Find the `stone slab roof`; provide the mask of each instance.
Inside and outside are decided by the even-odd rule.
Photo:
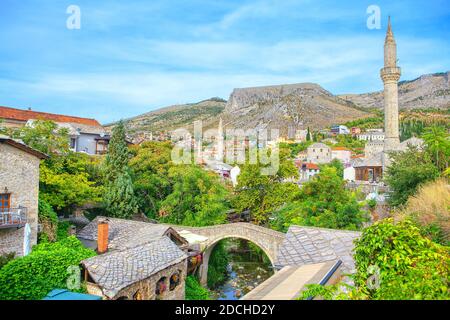
[[[355,267],[352,252],[354,246],[353,241],[360,236],[360,232],[319,228],[311,227],[291,226],[288,231],[284,240],[278,251],[275,265],[283,267],[286,266],[299,266],[324,262],[331,261],[341,260],[343,273],[355,273]]]
[[[146,243],[158,240],[172,231],[175,232],[170,226],[145,222],[121,219],[102,217],[98,216],[81,230],[77,235],[78,238],[86,240],[97,241],[97,227],[99,219],[107,219],[109,226],[108,248],[111,250],[121,250],[134,247]]]
[[[360,159],[363,161],[356,162],[355,161],[353,165],[356,169],[356,167],[377,167],[377,166],[381,167],[382,165],[382,157],[383,153],[381,152],[378,153],[368,158],[364,158]]]
[[[84,260],[81,263],[88,271],[95,283],[101,287],[104,294],[109,298],[113,298],[123,289],[132,284],[147,278],[154,274],[187,258],[187,255],[175,244],[167,237],[162,237],[160,239],[124,250],[116,251],[110,253],[97,256]]]

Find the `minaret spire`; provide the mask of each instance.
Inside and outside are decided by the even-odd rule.
[[[384,97],[385,127],[385,139],[384,143],[385,165],[389,162],[386,156],[387,152],[396,150],[400,142],[399,137],[398,91],[398,80],[400,79],[401,69],[397,65],[397,48],[392,28],[390,16],[389,18],[384,47],[384,68],[381,69],[380,74],[384,84]]]

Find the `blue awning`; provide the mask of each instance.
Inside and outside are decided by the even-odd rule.
[[[102,297],[100,296],[88,294],[78,293],[69,291],[65,289],[54,289],[44,298],[41,300],[102,300]]]

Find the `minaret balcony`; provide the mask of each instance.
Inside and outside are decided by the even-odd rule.
[[[400,79],[401,73],[401,68],[397,67],[385,67],[380,70],[380,74],[383,81],[397,81]]]

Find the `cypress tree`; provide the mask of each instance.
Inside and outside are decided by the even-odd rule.
[[[128,164],[130,154],[129,153],[125,137],[125,131],[124,124],[121,120],[113,129],[112,136],[108,148],[108,153],[106,157],[105,166],[106,190],[104,198],[107,210],[112,217],[125,218],[131,218],[133,214],[138,212],[137,200],[134,193],[133,183],[131,178],[130,171]]]

